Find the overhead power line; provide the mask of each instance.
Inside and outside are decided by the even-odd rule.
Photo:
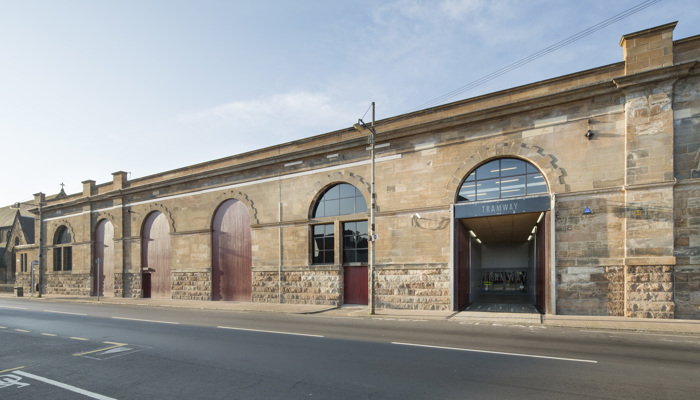
[[[411,110],[414,111],[435,106],[443,103],[449,99],[464,93],[520,67],[544,56],[615,23],[649,7],[661,1],[662,0],[647,0],[634,6],[582,31],[564,39],[550,46],[528,56],[456,89],[423,104]]]

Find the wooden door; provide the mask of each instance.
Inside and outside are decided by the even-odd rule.
[[[154,298],[169,298],[171,289],[170,264],[170,235],[168,221],[164,214],[156,211],[148,215],[143,227],[142,236],[142,262],[143,274],[150,274],[150,295]],[[146,281],[144,276],[143,283]]]
[[[244,204],[237,200],[231,198],[220,205],[213,219],[212,228],[212,300],[247,301],[252,301],[252,244],[249,213]]]
[[[459,220],[455,220],[456,227],[455,237],[456,235],[456,256],[455,263],[456,275],[454,293],[456,293],[456,311],[460,310],[464,308],[469,304],[470,286],[470,237],[467,228]]]
[[[99,222],[95,231],[93,269],[93,294],[109,297],[114,297],[114,229],[112,223],[108,220],[103,220]],[[100,260],[99,267],[99,273],[96,260]]]
[[[344,266],[344,304],[349,304],[368,305],[368,266]]]

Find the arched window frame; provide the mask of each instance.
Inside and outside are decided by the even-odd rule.
[[[57,272],[62,271],[72,271],[72,249],[71,242],[72,240],[70,231],[66,226],[62,225],[56,231],[54,235],[53,262],[54,260],[53,271]]]
[[[481,164],[470,172],[461,184],[457,194],[456,203],[465,202],[503,199],[508,198],[529,196],[548,193],[547,181],[541,171],[528,161],[512,157],[503,157],[490,160]]]
[[[317,265],[330,265],[339,263],[343,265],[366,265],[368,252],[368,237],[367,202],[361,191],[349,183],[341,182],[328,187],[313,205],[313,209],[310,227],[310,263]]]

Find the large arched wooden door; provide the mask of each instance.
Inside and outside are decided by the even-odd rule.
[[[106,219],[99,222],[95,231],[93,269],[93,294],[109,297],[114,297],[114,229],[112,223]]]
[[[215,214],[212,224],[212,300],[251,301],[252,295],[252,248],[250,222],[250,215],[244,204],[237,200],[231,199],[222,203]]]
[[[142,280],[144,297],[165,298],[169,298],[171,290],[170,261],[170,231],[168,221],[164,214],[156,211],[148,215],[143,227],[142,236]]]

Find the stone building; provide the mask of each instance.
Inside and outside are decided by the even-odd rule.
[[[14,283],[17,272],[26,272],[28,268],[28,256],[32,251],[25,248],[28,245],[34,245],[34,215],[28,211],[33,208],[33,204],[21,203],[17,203],[13,205],[0,208],[0,283]]]
[[[368,241],[371,167],[366,130],[346,129],[133,180],[123,172],[114,173],[112,182],[83,181],[83,192],[49,200],[40,192],[34,197],[43,215],[36,219],[34,257],[41,258],[41,287],[42,293],[113,296],[324,304],[367,304],[369,295],[368,265],[373,244],[375,256],[375,306],[381,308],[457,310],[490,298],[516,299],[545,313],[663,318],[700,318],[700,68],[700,36],[673,41],[674,23],[622,36],[622,62],[377,121],[376,126],[376,242]]]

